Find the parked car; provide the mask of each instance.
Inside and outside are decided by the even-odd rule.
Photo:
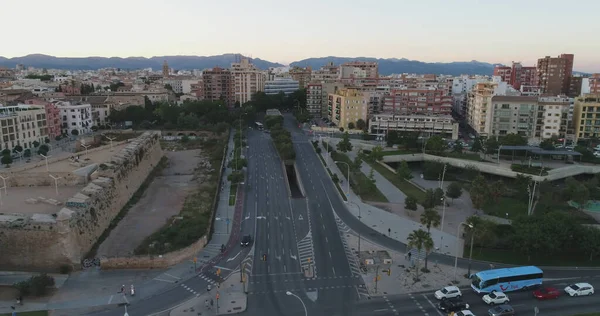
[[[488,310],[488,315],[491,316],[511,316],[515,315],[514,309],[509,305],[499,305]]]
[[[592,285],[588,283],[577,283],[568,286],[564,289],[567,294],[572,297],[579,296],[587,295],[591,295],[594,294],[594,289]]]
[[[469,309],[470,305],[458,298],[453,298],[451,299],[445,299],[438,303],[438,309],[447,313],[452,312],[456,312],[464,310]]]
[[[482,299],[485,303],[489,305],[493,305],[504,304],[510,301],[508,297],[505,293],[497,291],[492,291],[491,293],[484,295]]]
[[[460,311],[454,314],[454,316],[476,316],[469,310],[464,310]]]
[[[448,286],[436,291],[434,295],[436,299],[441,300],[452,298],[458,298],[462,297],[462,294],[459,288],[455,286]]]
[[[251,235],[245,235],[244,237],[243,235],[241,242],[241,246],[244,247],[250,246],[252,242],[252,238]]]
[[[560,292],[558,289],[550,287],[546,287],[537,290],[533,292],[533,295],[536,299],[541,300],[552,299],[556,299],[560,296]]]

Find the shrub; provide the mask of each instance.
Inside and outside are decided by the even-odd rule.
[[[45,274],[40,274],[32,277],[28,280],[16,283],[13,286],[18,290],[20,295],[23,296],[31,295],[36,296],[42,296],[48,293],[48,288],[53,287],[55,284],[54,278],[49,276]]]

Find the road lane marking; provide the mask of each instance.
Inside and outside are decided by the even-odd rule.
[[[332,255],[330,251],[329,254],[329,255],[332,260]]]
[[[378,309],[376,310],[372,311],[374,312],[381,312],[388,311],[388,309]]]
[[[227,259],[227,262],[233,261],[234,260],[239,256],[242,251],[240,249],[240,252],[239,252],[232,258]]]
[[[154,280],[170,283],[175,283],[174,281],[157,278],[152,279]]]
[[[437,308],[433,302],[424,294],[422,294],[422,295],[435,310],[440,316],[444,316]],[[411,295],[410,295],[411,297],[413,296]]]
[[[336,274],[335,269],[332,265],[332,270],[335,277]]]
[[[233,271],[233,269],[228,268],[220,266],[214,265],[214,267],[220,269],[229,271]]]
[[[107,304],[111,304],[111,303],[113,299],[114,295],[111,295],[109,299]]]
[[[325,236],[325,241],[328,242],[328,238],[326,237]]]
[[[163,273],[166,275],[176,279],[182,279],[179,277],[175,276],[168,273]]]

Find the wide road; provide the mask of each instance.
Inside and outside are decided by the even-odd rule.
[[[368,301],[362,301],[355,306],[355,315],[374,316],[409,315],[413,316],[424,315],[438,315],[442,316],[446,315],[435,307],[438,302],[434,297],[432,288],[432,293],[418,293],[398,295],[392,295],[385,297],[374,298]],[[509,304],[514,308],[517,315],[533,315],[535,306],[540,310],[539,315],[548,316],[566,316],[600,311],[600,301],[597,294],[587,297],[570,297],[564,295],[554,300],[537,301],[528,290],[522,292],[508,292],[507,294],[510,300]],[[487,311],[491,308],[484,303],[479,295],[467,288],[463,290],[463,300],[470,305],[469,309],[476,315],[488,315]],[[544,286],[552,286],[562,291],[568,284],[567,280],[552,282],[544,282]],[[600,288],[600,279],[594,279],[590,282],[596,288]]]

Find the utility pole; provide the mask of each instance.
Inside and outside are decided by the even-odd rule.
[[[379,273],[379,267],[380,269],[379,264],[376,269],[375,284],[375,293],[377,293],[378,289],[378,282],[380,278]]]

